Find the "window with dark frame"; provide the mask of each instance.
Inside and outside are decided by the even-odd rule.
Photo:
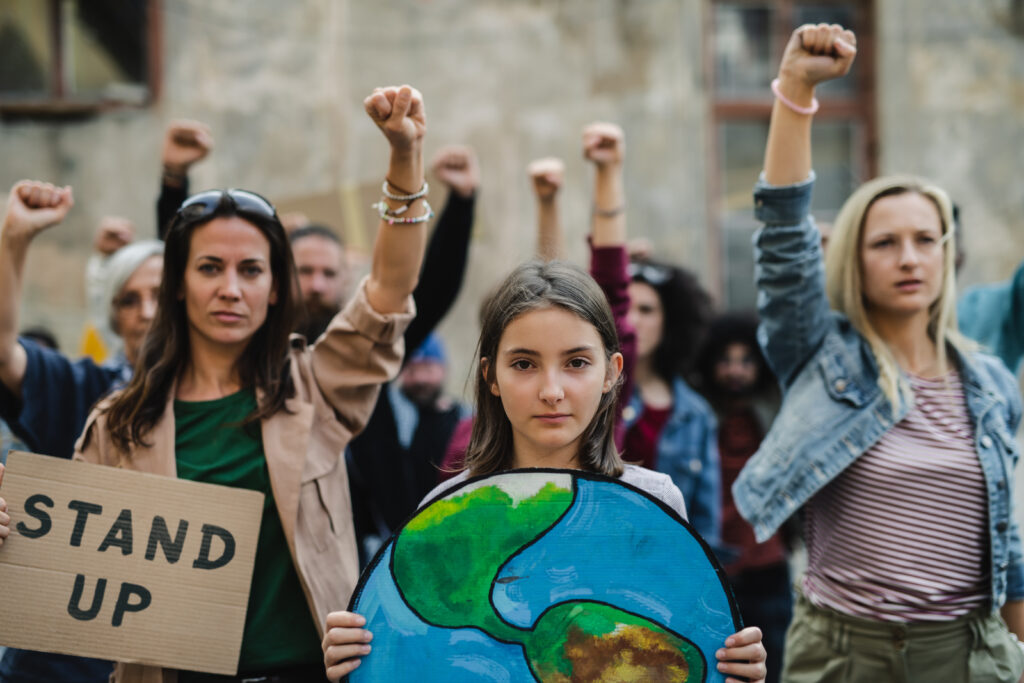
[[[158,52],[158,0],[0,0],[0,113],[35,113],[88,112],[115,106],[142,106],[152,101],[156,93]]]
[[[813,129],[814,168],[817,174],[812,211],[818,223],[830,223],[845,199],[859,184],[876,174],[873,54],[873,9],[871,0],[803,2],[799,0],[749,1],[712,1],[708,19],[711,25],[709,61],[713,113],[712,180],[710,187],[710,211],[719,251],[721,289],[725,305],[731,309],[753,309],[756,303],[751,239],[758,225],[753,218],[752,188],[762,168],[764,149],[773,99],[769,86],[791,32],[805,23],[837,23],[854,29],[858,39],[858,56],[848,77],[823,84],[816,91],[821,104]]]

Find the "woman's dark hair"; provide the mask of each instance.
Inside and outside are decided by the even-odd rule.
[[[758,318],[753,312],[733,312],[720,315],[710,322],[706,335],[696,356],[694,373],[696,387],[713,405],[717,405],[723,395],[715,379],[715,366],[723,357],[728,346],[732,344],[742,344],[750,348],[751,358],[757,368],[757,379],[750,393],[756,396],[766,396],[775,389],[775,378],[767,363],[757,340]]]
[[[514,461],[512,428],[499,397],[492,394],[490,387],[495,380],[495,362],[500,340],[507,326],[523,314],[536,310],[555,307],[569,311],[595,327],[602,341],[606,362],[620,349],[612,312],[600,287],[584,270],[573,264],[560,261],[541,262],[536,260],[522,264],[513,271],[485,302],[482,313],[482,329],[477,351],[476,416],[465,458],[465,465],[472,475],[488,474],[511,468]],[[601,399],[595,415],[583,433],[577,459],[581,468],[614,477],[621,476],[623,464],[614,443],[613,430],[619,381]],[[487,361],[485,373],[482,361]]]
[[[653,369],[660,378],[670,384],[675,376],[690,378],[694,358],[712,315],[712,304],[710,296],[701,286],[696,276],[687,269],[650,260],[634,260],[630,266],[631,281],[649,285],[656,291],[663,310],[663,327],[661,341],[653,353]]]
[[[187,210],[188,200],[178,212],[167,231],[158,308],[135,365],[133,378],[106,408],[108,428],[113,442],[120,450],[128,452],[132,444],[145,444],[144,437],[159,421],[165,410],[169,392],[188,361],[190,346],[185,304],[181,298],[193,232],[215,218],[238,216],[252,225],[268,240],[270,247],[270,266],[277,301],[268,307],[266,319],[250,340],[239,361],[238,369],[242,386],[255,388],[261,398],[259,405],[244,423],[250,424],[285,409],[285,400],[294,394],[288,363],[288,338],[297,318],[298,288],[295,266],[286,233],[276,216],[248,210],[238,205],[227,190],[219,201],[198,215]]]

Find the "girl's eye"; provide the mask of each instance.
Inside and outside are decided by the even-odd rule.
[[[253,265],[254,266],[249,266],[243,267],[243,274],[250,277],[255,277],[260,275],[263,271],[261,267]]]
[[[574,369],[582,369],[590,365],[589,359],[581,358],[575,358],[569,361],[569,366]]]
[[[924,244],[933,244],[937,241],[936,238],[930,235],[921,235],[918,239],[919,243]]]
[[[894,244],[894,240],[890,238],[886,238],[875,242],[872,246],[875,248],[886,248]]]
[[[528,361],[524,359],[514,361],[511,365],[511,367],[516,370],[527,370],[531,368],[532,364]]]
[[[212,263],[203,263],[198,266],[199,272],[206,274],[212,274],[217,272],[217,266]]]

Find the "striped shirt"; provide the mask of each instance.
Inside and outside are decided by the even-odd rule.
[[[910,377],[916,401],[908,415],[808,502],[806,512],[808,567],[801,587],[812,603],[849,615],[894,622],[947,621],[964,615],[988,601],[989,571],[987,565],[988,533],[986,483],[974,445],[974,433],[958,372],[933,380]]]

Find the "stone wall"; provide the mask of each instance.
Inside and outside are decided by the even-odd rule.
[[[964,284],[1007,278],[1024,256],[1024,124],[1024,35],[1014,35],[1001,12],[1010,7],[1008,2],[959,2],[955,0],[907,0],[878,3],[880,170],[884,172],[913,172],[930,178],[946,189],[961,207],[967,259],[961,276]]]
[[[25,176],[74,185],[78,204],[66,223],[39,239],[30,258],[22,321],[54,327],[66,349],[75,349],[83,321],[82,273],[93,228],[102,214],[117,213],[135,220],[143,237],[153,233],[161,132],[170,119],[184,116],[209,122],[218,141],[212,157],[195,168],[193,189],[231,185],[255,189],[282,203],[313,195],[337,197],[338,226],[356,247],[370,243],[373,222],[367,206],[386,164],[386,144],[362,112],[361,99],[376,85],[409,82],[423,90],[428,104],[428,155],[444,143],[463,142],[477,148],[484,177],[466,284],[456,308],[441,328],[452,350],[452,389],[461,392],[475,340],[477,303],[499,274],[533,252],[534,206],[523,168],[534,157],[557,154],[568,162],[563,207],[571,258],[584,261],[590,177],[579,152],[581,126],[593,120],[615,120],[625,127],[628,143],[626,173],[630,232],[650,236],[663,256],[691,267],[718,289],[717,245],[708,233],[709,103],[705,83],[705,35],[709,5],[699,0],[313,0],[292,4],[266,0],[163,0],[164,65],[161,97],[149,108],[116,110],[80,120],[0,120],[0,189]],[[1020,181],[1024,119],[1024,42],[997,23],[993,9],[1000,3],[962,3],[952,0],[877,2],[880,170],[921,172],[950,188],[964,209],[969,257],[965,280],[1004,278],[1024,255],[1024,185]]]

